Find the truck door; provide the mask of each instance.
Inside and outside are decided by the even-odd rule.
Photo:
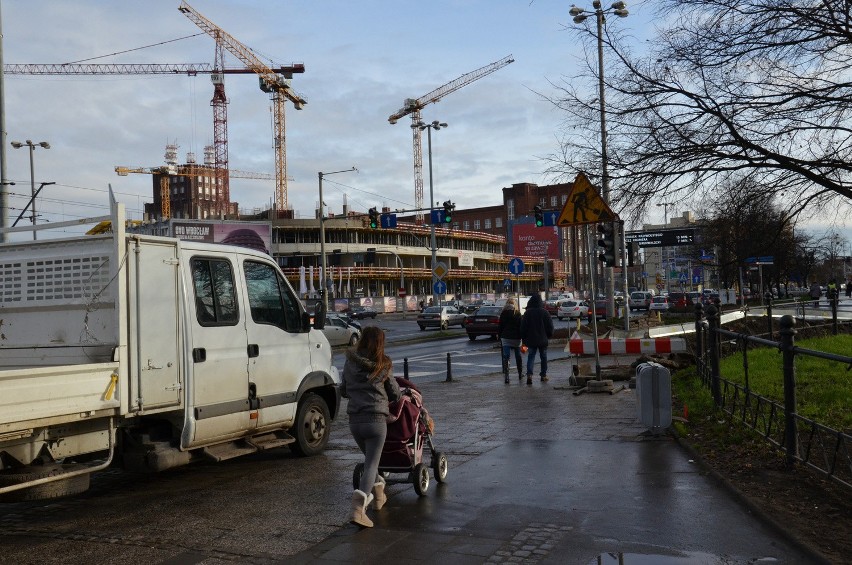
[[[258,409],[258,428],[277,426],[294,420],[296,408],[296,393],[302,379],[311,372],[311,353],[308,334],[301,329],[301,310],[297,297],[273,264],[247,258],[242,264],[246,282],[245,288],[250,312],[246,316],[246,329],[248,340],[249,361],[248,365],[250,389],[255,392],[256,397],[252,402]]]
[[[131,317],[131,325],[139,330],[131,333],[136,358],[133,371],[139,373],[139,378],[132,381],[139,389],[134,394],[140,408],[146,410],[180,404],[182,387],[181,380],[180,344],[179,335],[178,264],[175,245],[147,241],[141,243],[139,253],[135,254],[133,278],[136,282]]]
[[[192,342],[193,376],[189,392],[191,400],[190,413],[194,428],[188,447],[241,435],[255,426],[249,410],[248,359],[245,324],[246,315],[240,307],[241,294],[238,290],[239,270],[235,254],[210,256],[198,255],[192,257],[189,262],[192,285]]]

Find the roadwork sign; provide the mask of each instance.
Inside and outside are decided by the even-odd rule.
[[[576,178],[560,215],[555,224],[561,227],[614,221],[616,216],[602,198],[595,187],[590,183],[585,174],[579,173]]]

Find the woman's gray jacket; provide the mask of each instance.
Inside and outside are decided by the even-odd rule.
[[[376,363],[359,355],[353,350],[349,350],[346,354],[341,390],[342,396],[349,399],[347,409],[350,423],[359,423],[385,422],[389,412],[388,404],[399,399],[401,395],[399,387],[392,373],[383,381],[379,378],[371,380],[369,376],[375,367]]]

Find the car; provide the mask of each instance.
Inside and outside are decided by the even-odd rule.
[[[648,291],[636,291],[631,293],[628,300],[630,310],[648,310],[654,295]]]
[[[607,299],[599,299],[595,301],[595,314],[596,318],[606,319],[607,309]]]
[[[686,310],[690,308],[691,304],[687,293],[681,292],[671,292],[668,297],[669,309],[672,310]]]
[[[495,340],[498,336],[498,330],[499,318],[503,308],[496,306],[483,306],[470,315],[466,318],[463,325],[470,340],[475,340],[478,335],[489,335]]]
[[[589,308],[587,302],[576,300],[561,300],[557,310],[557,319],[561,321],[563,318],[574,319],[579,319],[589,316]]]
[[[368,307],[355,305],[350,308],[348,314],[353,319],[364,319],[368,318],[375,319],[377,315],[377,313],[372,307]]]
[[[472,314],[480,308],[485,305],[485,301],[481,300],[477,300],[475,301],[466,303],[459,309],[463,312],[467,314]]]
[[[355,345],[360,338],[360,331],[355,327],[351,325],[341,316],[334,314],[327,314],[325,325],[322,331],[328,340],[331,346],[350,345]]]
[[[544,309],[552,316],[558,315],[557,314],[559,300],[548,300],[544,302]]]
[[[668,297],[655,296],[652,300],[649,306],[649,311],[669,311],[669,301]]]
[[[431,306],[424,309],[417,317],[417,323],[421,330],[425,330],[428,327],[436,327],[442,330],[445,330],[454,325],[462,326],[467,316],[456,308],[452,306]]]
[[[696,304],[701,301],[702,297],[702,293],[701,293],[697,291],[691,291],[687,293],[688,299],[692,305]]]

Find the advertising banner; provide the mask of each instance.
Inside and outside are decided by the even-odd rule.
[[[537,227],[533,224],[523,224],[517,223],[512,226],[512,255],[520,256],[541,257],[557,260],[561,260],[561,248],[559,238],[559,229],[555,227]]]

